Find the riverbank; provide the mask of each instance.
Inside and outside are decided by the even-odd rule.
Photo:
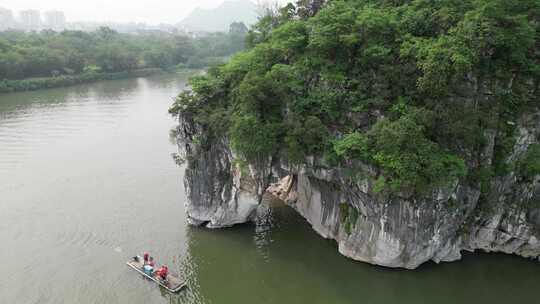
[[[92,72],[75,75],[65,75],[53,77],[48,77],[32,78],[17,80],[0,80],[0,93],[8,93],[24,91],[31,91],[50,88],[65,87],[85,83],[89,83],[103,80],[126,79],[124,78],[144,77],[164,73],[171,73],[172,71],[156,68],[147,68],[129,71],[110,73],[102,73]]]

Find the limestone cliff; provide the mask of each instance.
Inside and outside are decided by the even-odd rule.
[[[180,123],[178,127],[178,142],[181,157],[187,160],[187,164],[184,181],[188,199],[186,203],[186,210],[189,223],[193,225],[204,225],[209,228],[220,228],[253,220],[260,202],[262,194],[267,187],[259,182],[266,180],[259,175],[265,170],[250,166],[245,170],[237,170],[239,165],[235,163],[235,158],[229,147],[227,140],[223,138],[209,142],[203,129],[193,121],[192,117],[184,115],[180,117]]]
[[[178,139],[180,150],[187,161],[185,184],[189,201],[185,204],[190,224],[216,228],[225,227],[255,219],[263,193],[267,191],[279,197],[299,212],[322,237],[337,240],[341,254],[356,260],[389,267],[415,268],[427,261],[452,261],[460,259],[462,250],[472,251],[477,250],[511,253],[537,259],[540,255],[540,175],[525,179],[514,171],[492,179],[488,192],[482,194],[478,187],[473,187],[457,182],[450,187],[434,190],[427,195],[420,196],[408,194],[387,196],[374,191],[374,180],[375,168],[363,165],[362,174],[351,177],[346,168],[326,168],[313,158],[303,166],[291,168],[280,160],[267,160],[257,164],[243,164],[236,162],[226,138],[213,139],[207,138],[204,130],[186,114],[180,116]],[[524,116],[519,122],[519,134],[512,152],[505,161],[514,162],[524,154],[530,146],[539,142],[540,134],[540,112]],[[493,145],[488,145],[488,160],[493,158]]]

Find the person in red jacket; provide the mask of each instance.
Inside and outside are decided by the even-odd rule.
[[[155,272],[156,277],[162,280],[166,280],[168,274],[168,270],[167,266],[163,265]]]

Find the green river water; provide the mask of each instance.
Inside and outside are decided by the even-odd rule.
[[[256,224],[243,225],[229,229],[212,231],[187,226],[184,211],[183,169],[176,166],[171,156],[177,150],[168,133],[176,123],[166,112],[174,97],[185,85],[186,75],[166,75],[147,78],[111,81],[43,91],[0,95],[0,269],[0,303],[288,303],[360,303],[364,304],[475,303],[540,303],[540,263],[506,255],[486,254],[466,255],[462,262],[439,264],[428,263],[415,271],[393,270],[355,262],[339,255],[334,242],[322,239],[312,231],[307,223],[291,209],[275,202],[266,202],[272,205],[271,212]],[[158,260],[187,279],[189,287],[176,296],[168,294],[127,267],[125,260],[148,249]]]

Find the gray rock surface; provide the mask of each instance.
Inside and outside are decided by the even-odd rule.
[[[491,184],[490,190],[485,200],[477,210],[470,226],[470,231],[464,235],[463,248],[470,250],[481,249],[488,252],[493,251],[517,254],[524,257],[531,257],[536,258],[540,256],[540,176],[536,176],[529,179],[525,179],[518,175],[514,170],[505,175],[495,178]],[[512,152],[506,162],[515,162],[525,153],[530,145],[540,142],[540,112],[523,118],[519,127],[519,134]]]
[[[234,157],[228,146],[228,142],[224,139],[209,143],[202,129],[190,117],[182,116],[177,130],[180,155],[187,160],[187,164],[184,179],[188,200],[185,205],[189,223],[193,225],[203,225],[209,228],[222,228],[253,220],[260,201],[262,190],[258,190],[254,185],[252,177],[247,174],[242,174],[234,162]]]
[[[540,204],[535,204],[540,198],[540,175],[525,180],[513,171],[493,179],[487,193],[480,194],[479,187],[473,187],[457,182],[446,189],[437,189],[422,197],[407,194],[387,196],[375,192],[373,182],[376,169],[363,165],[361,177],[351,178],[343,168],[326,168],[313,159],[303,166],[293,169],[274,160],[264,160],[257,164],[251,164],[243,169],[237,164],[226,139],[208,141],[204,136],[204,131],[188,118],[181,117],[178,130],[180,148],[189,163],[184,177],[189,200],[185,206],[191,223],[195,225],[205,225],[211,228],[224,227],[253,220],[265,190],[282,199],[300,213],[322,237],[336,240],[340,253],[353,259],[383,266],[413,269],[427,261],[454,261],[460,259],[462,250],[479,250],[510,253],[532,258],[540,257]],[[519,133],[513,151],[506,161],[512,164],[525,153],[530,145],[538,143],[540,138],[540,112],[522,118],[519,124]],[[493,143],[488,143],[482,159],[489,164],[493,158]],[[489,136],[493,141],[496,132]]]

